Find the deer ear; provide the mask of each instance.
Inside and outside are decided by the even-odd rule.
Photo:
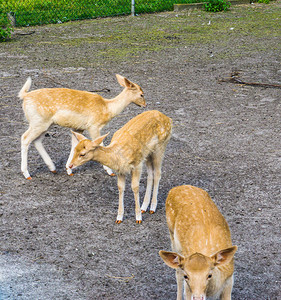
[[[159,253],[160,256],[166,264],[170,267],[174,269],[180,268],[184,259],[182,256],[174,252],[170,252],[161,250]]]
[[[124,78],[125,84],[127,88],[135,88],[135,84],[126,78]]]
[[[133,88],[135,86],[134,83],[131,82],[131,81],[124,77],[118,74],[116,74],[116,76],[117,80],[122,87]]]
[[[233,246],[233,247],[228,248],[220,251],[215,254],[212,256],[211,257],[214,261],[215,266],[222,265],[230,262],[232,259],[234,255],[238,248],[237,246]]]
[[[108,133],[104,135],[99,137],[92,141],[92,147],[94,148],[100,145],[107,136],[108,136],[110,132],[108,132]]]
[[[73,136],[77,139],[78,143],[79,142],[83,140],[87,139],[85,136],[79,133],[72,131],[71,131]]]
[[[118,74],[116,74],[116,77],[118,82],[122,87],[126,87],[124,79],[125,77],[122,76]]]

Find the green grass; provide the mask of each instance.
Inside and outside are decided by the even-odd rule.
[[[85,21],[71,22],[60,24],[52,24],[34,29],[38,33],[24,38],[19,36],[10,40],[6,45],[1,44],[3,52],[7,51],[14,56],[19,55],[30,57],[36,52],[34,59],[30,58],[28,63],[40,68],[49,68],[53,66],[94,68],[98,66],[103,67],[110,63],[119,65],[120,63],[138,63],[138,57],[161,57],[163,52],[181,48],[181,53],[186,53],[186,62],[198,59],[202,62],[206,60],[218,61],[241,58],[248,56],[259,57],[271,52],[281,53],[280,42],[281,35],[280,24],[281,7],[278,1],[269,5],[254,5],[236,6],[226,12],[220,12],[215,14],[204,11],[180,12],[172,12],[157,14],[145,14],[138,17],[127,17],[105,18]],[[16,29],[15,32],[20,31],[23,29]],[[42,57],[37,54],[42,52]],[[212,56],[208,51],[212,51]]]
[[[72,20],[93,19],[91,18],[122,15],[127,15],[131,13],[131,0],[52,0],[0,0],[0,14],[4,14],[11,11],[15,13],[17,26],[29,26],[53,23],[62,23]],[[157,12],[173,10],[173,4],[200,2],[202,0],[136,0],[135,9],[136,14]]]

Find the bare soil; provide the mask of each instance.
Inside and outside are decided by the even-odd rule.
[[[101,19],[31,28],[17,28],[10,42],[0,44],[1,151],[0,252],[0,299],[176,299],[176,285],[174,272],[163,263],[158,254],[160,249],[171,250],[165,218],[165,201],[168,191],[176,185],[191,184],[207,190],[227,220],[232,231],[233,243],[238,245],[233,299],[280,299],[280,163],[280,89],[233,84],[219,81],[236,71],[244,81],[281,85],[280,50],[280,27],[281,3],[277,1],[267,5],[258,4],[237,6],[224,13],[212,14],[202,11],[174,12],[128,17]],[[115,78],[117,72],[143,87],[148,105],[147,110],[156,109],[174,119],[173,135],[166,152],[160,185],[158,209],[154,215],[145,214],[142,225],[135,224],[133,195],[128,181],[125,197],[125,216],[123,224],[115,224],[118,202],[116,178],[107,176],[101,166],[93,162],[78,168],[72,177],[67,176],[64,168],[70,149],[70,130],[55,126],[50,128],[44,142],[57,167],[58,175],[50,173],[34,147],[29,148],[29,171],[33,177],[32,181],[25,180],[20,171],[20,137],[28,127],[17,95],[29,75],[33,81],[32,89],[47,87],[70,87],[83,90],[99,90],[107,87],[110,91],[100,93],[109,99],[122,91]],[[114,132],[144,109],[131,105],[102,130],[111,132],[107,143]],[[145,171],[141,183],[141,196],[144,196],[146,178]]]

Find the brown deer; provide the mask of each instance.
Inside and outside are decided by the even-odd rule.
[[[132,102],[140,106],[145,107],[146,105],[143,92],[140,86],[130,81],[121,75],[115,74],[120,85],[124,88],[122,92],[113,99],[106,99],[99,95],[91,92],[62,88],[48,88],[40,89],[29,92],[31,84],[31,78],[29,77],[18,95],[23,101],[23,108],[26,118],[29,123],[29,129],[22,135],[21,142],[21,170],[26,179],[31,179],[27,166],[28,149],[31,142],[34,141],[35,146],[39,153],[50,170],[55,173],[56,168],[50,157],[44,148],[42,142],[45,133],[52,123],[65,127],[69,127],[81,132],[87,130],[93,140],[100,135],[100,130],[113,118],[125,109]],[[72,137],[72,148],[66,166],[67,172],[70,176],[72,174],[69,164],[72,158],[74,149],[77,143],[76,139]],[[109,174],[113,172],[108,169]]]
[[[238,247],[232,245],[230,230],[226,221],[206,191],[196,187],[188,185],[174,187],[169,193],[166,202],[166,217],[170,235],[173,252],[161,251],[159,253],[161,257],[168,266],[176,270],[177,288],[177,300],[182,300],[183,285],[184,283],[184,292],[186,300],[204,300],[208,297],[218,298],[222,300],[230,300],[233,283],[234,261],[233,257]]]
[[[123,201],[125,186],[125,175],[130,173],[132,177],[131,186],[134,193],[135,205],[136,222],[141,224],[142,220],[141,212],[145,212],[149,204],[153,185],[153,195],[149,213],[154,213],[157,206],[157,198],[160,178],[161,176],[161,168],[165,150],[171,136],[172,126],[172,120],[162,113],[158,111],[147,111],[133,118],[113,135],[110,145],[105,147],[100,145],[107,135],[102,136],[92,141],[77,133],[72,132],[79,142],[74,151],[74,155],[69,168],[75,168],[91,160],[97,161],[113,170],[117,173],[119,196],[119,205],[116,223],[121,223],[123,219],[124,209]],[[139,183],[144,162],[146,163],[148,176],[147,179],[147,187],[143,203],[141,209],[139,202]]]

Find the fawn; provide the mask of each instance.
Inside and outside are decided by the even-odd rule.
[[[35,146],[39,153],[50,170],[55,173],[56,169],[54,164],[43,146],[42,141],[45,133],[52,123],[65,127],[72,128],[80,132],[87,130],[93,140],[100,135],[100,130],[114,117],[123,111],[132,102],[145,108],[146,104],[144,94],[140,86],[130,81],[126,78],[120,75],[116,74],[117,80],[124,89],[120,94],[111,99],[106,99],[99,95],[94,93],[64,88],[48,88],[40,89],[28,92],[31,85],[31,78],[29,77],[18,95],[23,101],[23,108],[26,118],[29,123],[29,129],[22,135],[21,142],[21,170],[26,179],[31,179],[27,166],[28,149],[31,142],[34,141]],[[69,164],[72,158],[74,149],[77,143],[77,139],[72,138],[72,148],[66,165],[67,173],[72,174]],[[112,172],[108,169],[109,174]]]
[[[208,297],[219,298],[223,300],[231,299],[231,294],[233,283],[234,261],[233,257],[238,247],[232,245],[230,230],[226,221],[206,191],[196,187],[188,185],[174,187],[169,193],[166,202],[166,217],[171,239],[172,249],[175,252],[160,251],[159,254],[165,263],[171,268],[176,269],[177,289],[177,300],[182,300],[183,285],[184,284],[185,300],[204,300]]]
[[[122,223],[124,212],[124,205],[123,201],[125,186],[125,175],[132,173],[131,186],[134,193],[135,205],[136,223],[142,223],[142,218],[141,213],[145,212],[149,204],[153,185],[153,195],[149,213],[154,213],[157,206],[157,198],[160,178],[161,176],[161,167],[166,147],[171,136],[172,126],[172,120],[161,112],[157,111],[147,111],[133,118],[113,135],[111,143],[105,147],[100,145],[107,135],[102,136],[92,141],[77,133],[72,132],[79,142],[74,151],[74,155],[69,168],[74,168],[83,164],[90,160],[95,160],[107,166],[116,172],[117,176],[119,195],[119,205],[116,223]],[[139,202],[139,185],[143,163],[146,162],[148,176],[147,177],[147,187],[143,203],[141,209]]]

